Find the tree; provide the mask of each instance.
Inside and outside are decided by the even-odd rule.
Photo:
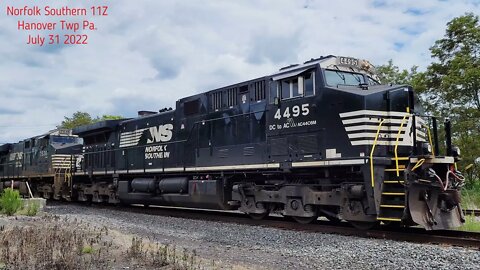
[[[77,111],[70,117],[65,116],[63,121],[62,122],[58,127],[57,125],[58,128],[71,129],[79,126],[86,125],[105,120],[110,120],[123,119],[123,117],[122,116],[110,115],[102,115],[102,117],[98,117],[92,118],[89,113]]]
[[[425,72],[417,72],[418,66],[412,66],[409,70],[405,69],[401,70],[398,66],[394,65],[393,60],[390,59],[387,64],[378,66],[376,67],[377,73],[380,79],[383,84],[403,84],[412,86],[414,90],[417,94],[423,94],[426,90],[426,77]],[[422,102],[425,104],[422,104],[424,108],[428,113],[431,109],[428,102]]]
[[[451,119],[454,144],[460,147],[464,160],[461,165],[466,166],[474,161],[476,157],[480,156],[480,17],[471,13],[467,13],[448,22],[444,37],[436,41],[430,49],[431,55],[435,62],[428,66],[425,76],[426,86],[422,98],[431,104],[438,114]],[[477,167],[476,177],[480,173]]]
[[[107,120],[115,120],[124,119],[124,117],[116,115],[102,115],[102,117],[96,117],[95,122]]]
[[[391,58],[386,65],[381,65],[376,67],[377,73],[380,79],[383,84],[407,84],[411,85],[415,77],[418,73],[417,70],[418,66],[413,66],[408,70],[404,69],[402,70],[397,66],[393,64],[393,60]]]
[[[69,117],[65,116],[63,121],[62,122],[58,127],[60,128],[71,129],[76,127],[93,123],[93,120],[89,113],[77,111],[78,112],[73,113],[72,117]]]
[[[430,49],[432,57],[437,61],[431,64],[428,68],[427,75],[428,87],[427,92],[434,93],[439,96],[438,105],[442,110],[462,109],[474,109],[480,112],[480,26],[479,17],[470,12],[462,16],[455,18],[447,24],[447,28],[444,38],[437,40]]]

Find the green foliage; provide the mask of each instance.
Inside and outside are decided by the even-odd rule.
[[[94,252],[94,248],[92,246],[88,245],[87,245],[83,247],[81,251],[82,254],[92,254]]]
[[[381,65],[376,67],[377,72],[382,84],[405,84],[412,85],[413,82],[418,73],[417,68],[419,67],[415,66],[411,67],[409,71],[405,69],[401,70],[398,66],[394,65],[391,58],[386,65]]]
[[[470,179],[467,174],[467,178],[466,184],[463,190],[462,191],[462,207],[466,209],[480,209],[480,182],[476,179]]]
[[[63,121],[62,122],[57,128],[71,129],[79,126],[86,125],[106,120],[112,120],[123,119],[123,117],[122,116],[112,115],[103,115],[100,117],[98,116],[94,118],[92,118],[90,114],[86,112],[83,112],[77,111],[70,117],[65,116]]]
[[[460,227],[459,230],[465,231],[476,232],[480,232],[480,223],[473,214],[471,215],[466,215],[465,218],[465,224]]]
[[[102,117],[98,117],[93,121],[113,120],[117,120],[122,119],[125,117],[114,115],[102,115]]]
[[[473,164],[475,159],[480,156],[480,18],[472,13],[468,13],[454,19],[447,23],[444,37],[436,41],[430,49],[432,57],[435,61],[427,67],[426,72],[418,72],[415,66],[408,70],[402,70],[395,66],[391,60],[385,65],[376,68],[383,83],[406,84],[412,85],[415,91],[419,96],[426,114],[449,118],[452,123],[452,134],[453,144],[461,148],[463,160],[457,165],[461,171],[470,164]],[[480,178],[480,166],[474,166],[467,173],[467,177],[470,181]],[[439,132],[439,138],[443,138],[443,128],[440,121]],[[467,182],[467,186],[470,190],[473,186]]]
[[[32,201],[28,203],[25,209],[26,211],[25,215],[26,214],[28,216],[36,216],[40,207],[39,203],[34,201]]]
[[[480,18],[472,13],[468,13],[463,16],[455,18],[447,24],[447,26],[444,38],[437,40],[430,49],[432,56],[436,61],[429,66],[427,72],[427,91],[438,96],[437,105],[440,111],[445,113],[452,109],[457,109],[456,114],[460,113],[465,109],[474,109],[480,111]]]
[[[22,205],[21,209],[16,212],[16,214],[20,215],[31,216],[36,216],[40,208],[40,204],[38,202],[34,201],[24,200]]]
[[[71,116],[73,117],[64,117],[64,119],[59,127],[67,129],[71,129],[76,127],[93,123],[93,120],[89,113],[77,111]]]
[[[21,208],[22,204],[22,203],[19,192],[10,188],[6,188],[8,189],[5,189],[0,197],[0,207],[4,213],[10,216],[14,214]]]
[[[441,97],[447,108],[474,108],[480,111],[480,28],[479,17],[471,13],[455,18],[447,24],[446,34],[444,38],[437,40],[430,50],[433,58],[437,59],[437,62],[431,64],[428,69],[430,86],[430,90],[437,92]]]
[[[473,163],[476,157],[480,156],[480,29],[480,18],[471,12],[450,21],[447,25],[444,37],[436,41],[430,49],[432,58],[437,60],[429,66],[425,74],[426,87],[422,97],[425,102],[431,104],[430,108],[435,114],[450,118],[452,122],[453,144],[459,146],[462,151],[463,161],[459,164],[460,170]],[[474,167],[468,173],[471,180],[479,177],[480,171],[479,167]]]

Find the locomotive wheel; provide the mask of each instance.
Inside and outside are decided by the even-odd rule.
[[[360,230],[368,230],[373,228],[377,226],[380,223],[377,221],[368,222],[362,221],[349,221],[350,224],[354,227]]]
[[[308,224],[313,222],[317,220],[318,218],[318,216],[307,217],[303,217],[293,216],[291,217],[297,222],[301,224]]]
[[[269,215],[269,211],[268,211],[264,213],[247,213],[250,217],[251,218],[255,220],[261,220],[268,216]]]

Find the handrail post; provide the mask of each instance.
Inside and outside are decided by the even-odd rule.
[[[409,118],[409,114],[407,112],[403,118],[398,132],[397,135],[394,150],[395,159],[396,167],[396,176],[399,177],[399,169],[398,152],[398,146],[399,140],[405,121],[408,115]]]
[[[431,147],[432,146],[433,146],[432,138],[429,126],[427,125],[424,126],[427,128],[429,142]],[[435,156],[435,152],[436,153],[434,148],[432,148],[432,155]]]
[[[436,117],[432,117],[432,124],[434,140],[434,150],[437,156],[440,156],[439,141],[438,134],[437,121]]]
[[[412,119],[413,138],[413,154],[416,155],[417,155],[417,142],[416,144],[417,138],[417,133],[416,122],[416,118],[415,114],[413,114]]]
[[[446,156],[451,156],[452,154],[452,149],[451,132],[451,124],[450,119],[447,118],[445,121],[445,128],[446,146]]]
[[[373,156],[377,142],[380,131],[383,123],[384,123],[385,119],[382,119],[379,124],[376,134],[374,142],[372,146],[371,152],[370,155],[370,164],[371,182],[371,186],[374,187],[374,175],[373,160]]]

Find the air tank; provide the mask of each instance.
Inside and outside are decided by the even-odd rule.
[[[155,193],[157,185],[157,181],[155,179],[151,178],[134,178],[131,183],[131,187],[134,192],[140,192]]]
[[[160,191],[160,193],[187,193],[188,191],[188,178],[186,177],[176,177],[174,178],[167,178],[163,179],[159,182],[158,187]]]

